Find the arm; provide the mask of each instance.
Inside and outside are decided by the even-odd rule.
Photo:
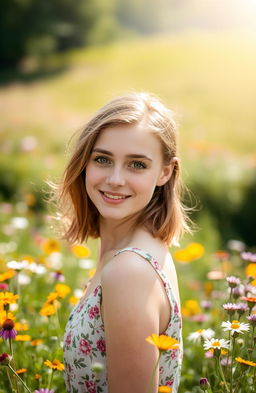
[[[158,358],[158,349],[146,342],[144,339],[153,333],[159,334],[160,306],[160,300],[161,286],[156,273],[148,263],[142,260],[139,256],[128,253],[124,253],[115,257],[102,271],[101,280],[103,299],[105,336],[106,340],[107,362],[109,393],[146,393],[152,372]],[[153,393],[157,392],[159,374],[157,370],[154,380],[154,388]]]

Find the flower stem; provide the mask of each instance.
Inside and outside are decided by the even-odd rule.
[[[14,373],[16,377],[22,384],[26,390],[30,393],[32,393],[32,391],[30,390],[22,379],[16,372],[12,367],[10,364],[8,366],[13,373]]]
[[[150,381],[148,387],[147,393],[151,393],[152,391],[153,383],[153,379],[157,368],[160,360],[161,355],[161,351],[159,351],[159,355],[155,366],[151,375]]]
[[[217,367],[219,371],[220,376],[224,383],[225,388],[228,393],[230,392],[230,391],[227,384],[222,368],[220,361],[220,357],[216,358]]]
[[[230,374],[230,393],[233,393],[233,367],[234,355],[234,351],[235,337],[233,337],[232,340],[231,357]]]
[[[14,355],[12,343],[12,340],[13,339],[9,338],[9,345],[12,359],[11,361],[13,365],[14,369],[16,369],[15,361],[14,359]],[[17,381],[17,375],[15,371],[16,378],[15,376],[15,378],[16,392],[19,393],[19,389]]]
[[[53,368],[51,374],[48,385],[48,389],[50,390],[52,382],[53,376],[54,369],[53,371]]]

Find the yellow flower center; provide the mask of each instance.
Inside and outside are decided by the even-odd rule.
[[[221,345],[219,341],[214,341],[212,344],[213,347],[220,347]]]
[[[201,334],[204,330],[205,329],[199,329],[198,328],[197,333]]]
[[[240,328],[240,325],[239,321],[235,320],[233,320],[231,326],[232,329],[236,329]]]

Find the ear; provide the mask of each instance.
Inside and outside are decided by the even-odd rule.
[[[160,174],[156,185],[159,186],[161,186],[165,184],[171,177],[173,173],[173,171],[178,162],[178,159],[175,157],[173,157],[170,164],[168,165],[163,166],[162,170]]]

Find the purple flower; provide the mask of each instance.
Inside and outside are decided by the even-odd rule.
[[[35,392],[33,393],[54,393],[54,390],[53,389],[49,390],[48,388],[42,388],[38,390],[33,391]]]
[[[0,356],[0,365],[8,365],[11,360],[11,356],[6,353],[2,353]]]
[[[256,262],[256,254],[254,254],[250,252],[242,252],[240,255],[243,260],[251,262]]]
[[[228,282],[230,288],[234,288],[240,285],[241,283],[240,279],[238,277],[232,276],[228,276],[230,277],[226,277],[226,281]]]
[[[14,322],[10,319],[6,319],[3,324],[2,328],[0,331],[0,337],[2,337],[2,339],[6,340],[10,339],[14,339],[16,337],[17,333],[15,329],[14,328]]]
[[[207,378],[200,378],[199,384],[201,389],[201,390],[206,391],[207,391],[210,386]]]
[[[212,306],[212,302],[208,300],[202,300],[201,303],[201,307],[206,310],[209,310]]]
[[[256,325],[256,314],[251,314],[253,315],[247,316],[247,318],[252,326],[255,327]]]
[[[243,303],[237,303],[236,306],[236,310],[239,315],[241,315],[248,310],[248,308],[247,304]]]

